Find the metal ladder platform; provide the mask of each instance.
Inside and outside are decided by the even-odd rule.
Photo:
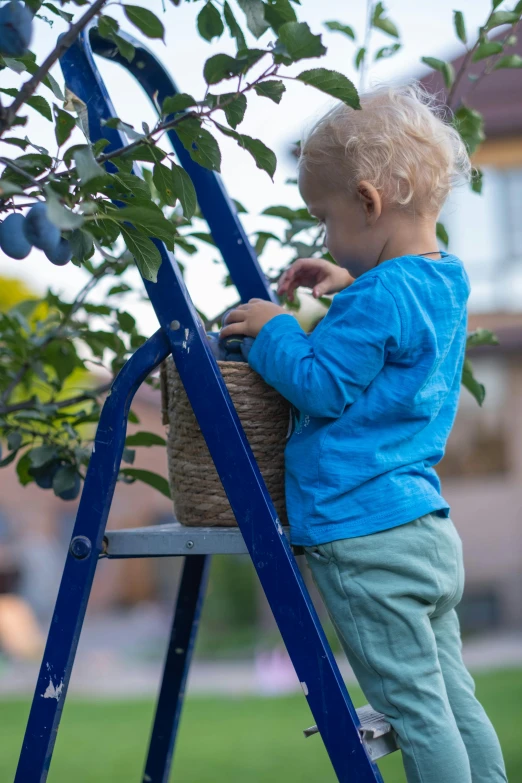
[[[142,280],[161,327],[131,356],[116,377],[102,409],[23,742],[14,783],[42,783],[46,781],[95,572],[100,558],[184,556],[184,562],[145,766],[140,779],[144,783],[169,783],[174,748],[211,558],[215,554],[249,554],[317,725],[305,731],[305,736],[320,733],[339,783],[383,783],[375,760],[397,748],[395,737],[387,721],[368,706],[355,710],[304,583],[286,534],[279,520],[174,257],[159,240],[152,238],[162,257],[157,283]],[[183,528],[176,523],[131,530],[106,530],[123,451],[131,402],[139,386],[171,354],[174,360],[237,521],[239,528]],[[93,54],[118,62],[134,76],[154,105],[179,92],[166,70],[150,51],[132,37],[122,34],[137,50],[131,64],[121,57],[113,42],[103,39],[92,25],[60,59],[67,87],[87,105],[90,140],[108,139],[107,153],[127,145],[125,134],[103,123],[116,115]],[[275,300],[253,249],[219,177],[194,162],[172,129],[167,134],[179,161],[194,182],[199,206],[243,302],[255,297]]]

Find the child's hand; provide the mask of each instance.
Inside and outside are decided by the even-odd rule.
[[[268,301],[259,299],[252,299],[246,304],[241,305],[229,312],[226,318],[225,324],[220,333],[220,338],[225,338],[234,335],[243,335],[255,337],[266,323],[276,316],[282,314],[287,314],[285,310],[280,306]]]
[[[354,280],[348,271],[324,259],[311,258],[307,259],[300,259],[293,263],[280,279],[277,295],[286,294],[287,298],[292,301],[296,288],[302,286],[311,288],[315,298],[328,294],[332,294],[347,288]]]

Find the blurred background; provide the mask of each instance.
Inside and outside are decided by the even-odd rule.
[[[460,611],[466,661],[477,678],[479,691],[502,736],[512,781],[522,781],[522,757],[518,741],[522,710],[522,77],[520,70],[502,70],[480,83],[470,104],[484,114],[487,139],[473,161],[485,171],[482,197],[465,188],[455,191],[441,216],[450,237],[449,249],[463,259],[471,279],[470,328],[485,327],[497,333],[500,346],[477,349],[472,355],[476,374],[488,391],[483,408],[464,390],[456,424],[439,470],[452,515],[464,543],[467,585]],[[188,691],[191,695],[182,731],[176,781],[198,781],[208,779],[263,781],[284,765],[286,780],[292,781],[294,764],[287,760],[304,754],[300,731],[312,722],[298,684],[251,563],[246,557],[215,557]],[[50,781],[136,780],[145,746],[154,696],[158,685],[182,563],[175,558],[100,562],[71,682],[71,720],[62,727]],[[10,750],[0,750],[0,779],[9,781],[18,750],[75,516],[76,503],[66,503],[32,485],[21,489],[13,469],[0,470],[0,706]],[[324,96],[292,82],[282,108],[265,101],[247,114],[244,131],[269,143],[279,158],[274,184],[232,143],[223,142],[223,177],[231,195],[245,204],[247,231],[278,231],[276,219],[259,215],[266,206],[278,203],[296,207],[301,204],[296,188],[286,182],[296,174],[291,147],[311,120],[326,108]],[[394,59],[378,62],[370,75],[370,85],[419,78],[436,93],[442,86],[419,61],[424,54],[454,61],[457,69],[463,49],[452,33],[452,1],[389,0],[386,7],[400,30],[404,48]],[[202,61],[224,44],[206,44],[195,34],[192,4],[166,9],[167,45],[157,44],[158,52],[184,91],[203,95]],[[42,264],[36,251],[21,263],[0,256],[0,309],[7,309],[29,293],[42,293],[47,285],[74,290],[82,284],[83,270],[70,266],[64,271]],[[363,30],[367,3],[302,0],[300,17],[322,33],[328,49],[324,64],[357,80],[346,41],[321,27],[324,20],[337,19]],[[118,485],[109,521],[110,528],[140,527],[172,521],[171,502],[145,485]],[[234,300],[234,292],[223,287],[224,265],[210,246],[191,258],[185,274],[196,305],[209,314],[219,313]],[[120,117],[133,124],[152,117],[150,107],[126,74],[106,61],[100,65]],[[63,748],[78,741],[85,754],[84,728],[96,721],[100,742],[108,731],[117,749],[101,770],[95,758],[73,767]],[[306,767],[296,766],[295,781],[334,780],[319,739],[305,743]],[[164,434],[158,392],[142,386],[134,406],[143,430]],[[302,571],[348,682],[354,682],[305,567]],[[485,0],[460,0],[469,28],[481,24],[491,5]],[[146,335],[156,329],[154,315],[138,297],[133,311]],[[147,467],[166,476],[166,454],[157,447],[147,457]],[[283,250],[265,251],[265,266],[278,269],[288,261]],[[49,29],[41,26],[35,49],[41,56],[49,50]],[[386,781],[402,781],[396,758],[384,764]],[[199,740],[211,746],[214,768],[204,770]],[[216,725],[227,726],[228,744],[217,740]],[[124,734],[142,738],[130,748],[119,744]],[[244,727],[237,726],[233,704],[241,702]],[[303,320],[314,317],[313,306],[305,301]],[[52,130],[41,120],[42,143]]]

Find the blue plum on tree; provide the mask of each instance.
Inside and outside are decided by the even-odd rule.
[[[16,259],[23,259],[30,253],[32,246],[25,236],[24,231],[25,217],[19,213],[13,213],[6,218],[0,225],[0,247],[5,254],[10,257]]]
[[[57,488],[55,484],[53,487],[56,495],[64,500],[75,500],[78,496],[80,492],[81,486],[81,482],[79,474],[75,473],[72,486],[66,489],[61,490]]]
[[[27,51],[32,37],[33,15],[29,9],[18,0],[11,0],[0,9],[0,54],[12,57],[22,57]]]
[[[28,468],[29,475],[33,477],[37,486],[43,489],[51,489],[53,485],[53,480],[61,464],[59,460],[54,460],[40,467],[36,468],[32,466]]]
[[[59,243],[54,249],[45,252],[46,257],[54,264],[58,266],[66,265],[72,259],[72,248],[70,242],[62,236]]]
[[[32,207],[26,217],[24,225],[24,233],[26,238],[31,244],[47,253],[53,253],[60,243],[61,237],[59,229],[49,219],[47,215],[47,207],[45,203],[39,202]]]

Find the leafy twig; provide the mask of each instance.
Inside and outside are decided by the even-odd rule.
[[[69,29],[60,39],[57,45],[34,74],[22,87],[12,104],[5,109],[2,117],[0,129],[0,137],[12,125],[17,113],[22,106],[34,93],[51,68],[76,40],[80,33],[101,10],[108,0],[96,0],[75,24],[71,25]]]
[[[63,400],[51,403],[56,409],[61,409],[69,407],[91,400],[95,397],[103,394],[110,389],[112,383],[106,383],[88,392]],[[0,406],[0,415],[5,415],[24,410],[33,410],[38,408],[38,402],[31,398],[11,405],[6,405]]]

